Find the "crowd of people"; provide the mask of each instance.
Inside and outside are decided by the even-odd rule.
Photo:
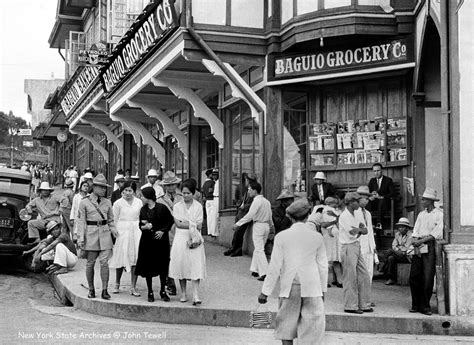
[[[382,173],[382,166],[378,163],[373,166],[374,178],[366,185],[359,186],[356,191],[338,195],[323,172],[317,172],[310,197],[296,195],[285,189],[277,196],[275,208],[262,194],[262,187],[254,174],[244,174],[246,188],[237,207],[231,248],[224,252],[224,256],[241,257],[244,234],[251,226],[254,249],[249,273],[264,283],[258,301],[264,304],[280,280],[278,295],[280,300],[276,323],[276,337],[290,343],[295,337],[316,344],[324,332],[324,295],[331,286],[343,289],[343,309],[345,313],[360,314],[374,312],[375,304],[370,295],[374,268],[386,275],[386,285],[396,284],[396,263],[411,263],[410,282],[412,305],[410,311],[431,315],[430,301],[435,273],[435,241],[443,236],[443,212],[433,204],[438,200],[436,190],[427,188],[420,199],[424,210],[419,215],[413,228],[408,218],[400,218],[396,224],[397,230],[391,249],[383,250],[377,248],[375,236],[382,219],[377,217],[373,226],[371,210],[384,211],[388,200],[393,194],[393,181]],[[41,217],[28,223],[29,236],[35,243],[33,264],[43,260],[53,260],[47,271],[53,274],[65,273],[76,264],[78,255],[86,259],[86,275],[90,298],[95,298],[94,264],[99,258],[102,286],[101,297],[108,300],[109,269],[115,269],[114,294],[122,292],[120,288],[123,271],[130,272],[130,295],[141,297],[135,286],[139,276],[145,278],[148,290],[147,301],[154,302],[152,278],[160,276],[160,297],[164,302],[177,293],[175,281],[179,284],[181,294],[178,300],[188,302],[187,281],[191,281],[193,305],[200,305],[199,284],[206,276],[206,260],[203,233],[213,238],[218,237],[219,173],[218,169],[208,169],[201,189],[193,179],[182,181],[170,170],[161,175],[153,168],[146,175],[147,183],[138,188],[138,178],[119,170],[114,179],[114,190],[110,199],[106,198],[107,182],[103,174],[85,173],[78,182],[78,193],[74,194],[75,182],[69,173],[65,181],[63,194],[55,197],[48,182],[42,181],[38,189],[40,195],[27,205],[28,213],[37,210]],[[64,231],[56,231],[61,224]]]

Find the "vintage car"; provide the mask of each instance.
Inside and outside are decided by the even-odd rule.
[[[30,200],[30,193],[31,175],[29,172],[6,168],[0,168],[0,256],[10,255],[21,255],[23,251],[31,248],[31,244],[28,244],[28,238],[27,223],[20,219],[20,212]]]

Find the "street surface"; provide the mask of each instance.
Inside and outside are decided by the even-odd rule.
[[[0,344],[34,344],[38,343],[59,344],[69,343],[82,344],[127,344],[147,342],[161,344],[280,344],[273,337],[273,331],[265,329],[231,328],[139,322],[116,319],[89,314],[71,307],[65,307],[59,301],[46,275],[31,273],[19,267],[15,262],[7,261],[1,258],[0,267],[0,291],[2,303],[0,305]],[[325,344],[474,344],[474,337],[415,336],[410,335],[372,334],[326,332]]]

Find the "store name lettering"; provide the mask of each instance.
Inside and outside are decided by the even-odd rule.
[[[107,66],[105,72],[102,77],[107,92],[111,91],[117,83],[119,83],[128,72],[141,58],[163,35],[166,31],[174,27],[175,21],[174,5],[172,0],[163,0],[150,15],[132,35],[131,39],[126,43],[119,54],[117,54],[111,64]]]
[[[61,102],[61,106],[66,116],[67,117],[71,111],[94,81],[99,74],[101,68],[97,67],[85,67],[74,82],[69,89]]]
[[[279,58],[275,59],[275,65],[274,72],[276,77],[295,74],[301,74],[307,72],[312,72],[325,71],[344,67],[371,64],[379,62],[396,61],[403,61],[407,59],[407,45],[401,41],[395,41],[395,42],[352,49],[334,51],[293,57]]]

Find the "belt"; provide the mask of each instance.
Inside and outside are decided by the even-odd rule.
[[[107,221],[105,220],[102,220],[98,221],[86,221],[87,225],[91,225],[98,226],[107,225]]]

